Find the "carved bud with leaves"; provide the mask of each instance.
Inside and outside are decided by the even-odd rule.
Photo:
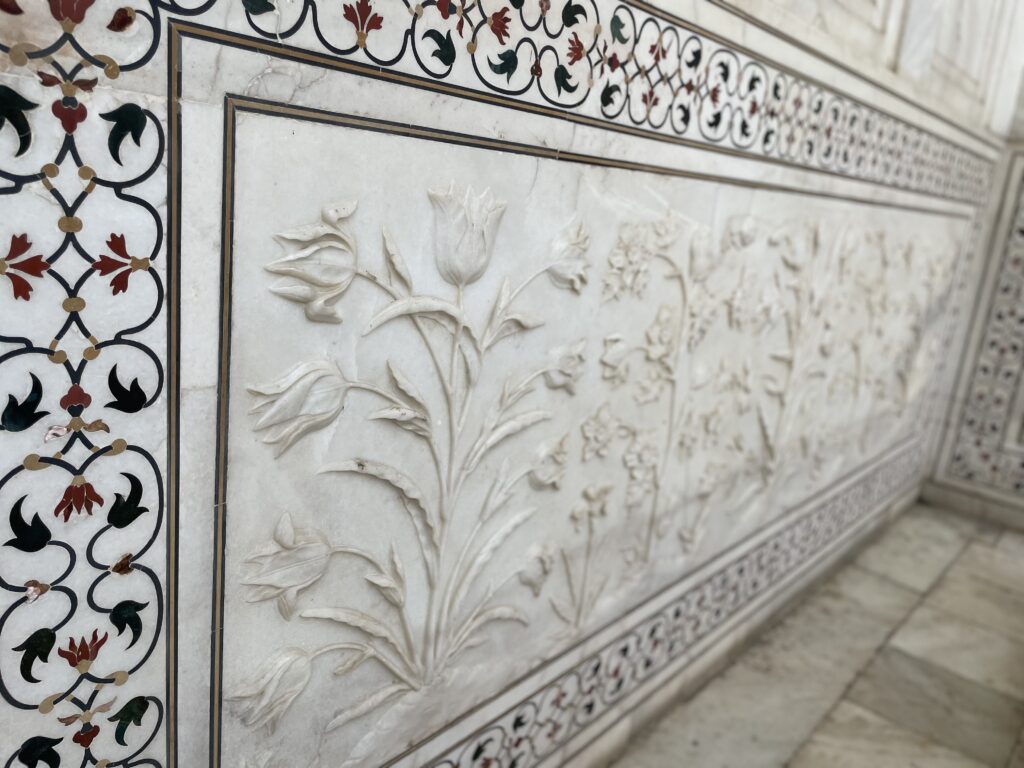
[[[434,241],[436,263],[440,274],[450,284],[461,287],[471,284],[480,278],[488,266],[496,232],[505,209],[505,203],[497,201],[488,189],[478,195],[470,185],[464,191],[458,190],[452,181],[447,191],[429,190],[428,195],[434,207],[435,220]]]
[[[285,648],[267,659],[250,682],[229,699],[239,704],[240,716],[247,726],[256,728],[266,726],[269,732],[273,733],[279,720],[293,702],[304,690],[311,679],[312,669],[310,654],[298,648]]]
[[[352,201],[326,207],[322,210],[320,222],[278,234],[274,238],[288,251],[285,256],[269,264],[264,269],[283,278],[270,289],[276,294],[291,301],[303,304],[305,313],[310,321],[340,323],[343,317],[335,305],[354,279],[357,263],[355,239],[341,223],[355,211],[356,203]]]
[[[265,432],[264,442],[275,445],[275,454],[279,456],[307,433],[322,428],[332,422],[343,409],[348,385],[335,364],[327,361],[314,361],[298,365],[279,379],[267,384],[249,386],[248,390],[257,400],[250,412],[259,416],[254,426],[254,430]]]
[[[332,553],[332,546],[319,530],[294,527],[290,514],[284,513],[279,521],[273,536],[273,541],[267,551],[252,556],[246,561],[258,565],[259,570],[242,583],[249,587],[247,599],[250,603],[274,599],[283,618],[290,620],[294,613],[296,600],[299,592],[315,583],[323,576]]]

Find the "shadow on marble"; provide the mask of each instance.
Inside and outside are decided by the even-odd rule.
[[[684,765],[688,768],[777,768],[785,763],[809,736],[823,716],[918,599],[913,592],[860,568],[850,567],[836,575],[697,696],[673,710],[634,741],[627,756],[615,765],[619,768],[661,768]]]
[[[913,731],[995,768],[1002,768],[1012,753],[1024,716],[1024,704],[928,662],[887,646],[880,652],[847,694],[850,701],[890,720],[897,725]]]
[[[1024,641],[1024,562],[994,548],[973,545],[951,569],[928,598],[929,605],[956,615],[962,618]]]
[[[844,701],[839,704],[786,768],[983,768],[983,764],[938,744],[912,731],[903,728],[861,707]]]
[[[891,640],[890,645],[895,648],[1011,697],[1024,701],[1024,643],[1001,633],[984,627],[950,613],[930,607],[927,600],[910,617]]]
[[[892,524],[880,539],[861,553],[855,562],[860,566],[918,592],[925,592],[932,587],[949,565],[958,557],[970,536],[964,533],[961,524],[955,525],[945,522],[925,507],[916,507]]]

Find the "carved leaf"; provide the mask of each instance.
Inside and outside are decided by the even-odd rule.
[[[471,586],[475,583],[477,576],[511,534],[530,518],[536,511],[536,507],[530,507],[519,512],[511,517],[496,531],[491,536],[478,552],[464,576],[456,586],[456,592],[452,611],[453,615],[457,612],[462,598]]]
[[[514,313],[509,310],[512,297],[509,279],[505,277],[500,287],[498,297],[493,309],[490,321],[484,335],[483,342],[483,349],[488,349],[502,339],[520,332],[538,327],[544,323],[540,320],[536,320],[520,313]]]
[[[425,438],[429,438],[430,434],[429,425],[425,415],[419,411],[395,406],[381,409],[370,414],[368,418],[372,420],[385,420],[390,421],[399,427]]]
[[[384,574],[370,574],[364,577],[370,583],[376,587],[383,597],[395,606],[400,607],[404,605],[404,595],[401,589],[391,578]]]
[[[430,296],[412,296],[394,302],[372,318],[363,333],[364,337],[381,326],[394,319],[407,316],[419,316],[431,319],[445,327],[453,335],[457,327],[461,326],[462,332],[468,335],[475,347],[479,349],[479,344],[462,311],[450,301]]]
[[[352,720],[362,717],[396,696],[407,692],[411,689],[406,684],[396,683],[385,687],[375,693],[358,704],[340,711],[326,726],[325,731],[330,732],[336,730]]]
[[[413,480],[392,466],[383,463],[361,458],[356,458],[322,468],[320,472],[354,473],[373,477],[392,486],[411,504],[415,511],[429,529],[434,547],[439,546],[437,517],[424,500],[422,493]]]
[[[551,414],[545,411],[536,410],[519,414],[501,423],[487,435],[482,435],[475,445],[466,463],[466,471],[471,473],[487,452],[504,440],[540,422],[551,418]]]
[[[388,361],[388,370],[395,388],[410,401],[417,406],[425,413],[429,413],[429,410],[421,394],[413,383],[393,362]]]
[[[361,611],[340,607],[330,608],[307,609],[300,612],[300,617],[329,620],[348,626],[361,631],[368,635],[385,640],[410,667],[414,666],[408,655],[388,628],[375,618]]]
[[[393,278],[397,278],[407,291],[412,291],[412,282],[408,268],[400,252],[395,244],[392,235],[386,227],[382,229],[383,241],[386,261],[389,271]]]

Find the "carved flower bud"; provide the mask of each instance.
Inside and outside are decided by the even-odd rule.
[[[303,304],[305,313],[309,320],[320,322],[341,323],[342,316],[335,305],[355,278],[357,263],[355,239],[340,222],[354,212],[357,203],[353,201],[326,207],[321,211],[321,222],[279,234],[274,237],[288,252],[285,256],[267,265],[266,271],[284,278],[270,288],[272,292],[291,301]]]
[[[240,704],[240,716],[245,724],[251,728],[266,727],[272,734],[279,720],[291,704],[304,690],[310,681],[312,673],[311,656],[299,648],[285,648],[266,660],[252,680],[230,699]]]
[[[275,382],[252,386],[247,389],[258,400],[250,412],[259,416],[253,429],[265,432],[264,442],[275,445],[275,455],[279,456],[304,435],[331,423],[344,408],[348,384],[335,365],[326,361],[317,361],[298,365]]]
[[[506,205],[495,200],[489,189],[478,195],[469,187],[463,192],[458,192],[453,182],[447,191],[429,190],[428,194],[435,209],[435,229],[434,242],[437,267],[444,280],[453,285],[463,287],[474,282],[482,276],[490,261],[494,238]]]
[[[250,588],[247,600],[253,602],[275,599],[281,616],[288,620],[292,617],[299,592],[315,583],[323,576],[332,553],[332,546],[319,530],[294,527],[291,517],[286,512],[281,518],[275,530],[271,547],[266,551],[250,557],[247,562],[259,565],[259,571],[242,583]]]

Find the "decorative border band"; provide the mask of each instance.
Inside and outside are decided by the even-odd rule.
[[[966,391],[947,469],[948,477],[1012,494],[1024,494],[1024,453],[1011,447],[1023,425],[1013,422],[1013,408],[1024,374],[1024,228],[1024,154],[1018,153],[1010,158],[1015,164],[1011,172],[1016,174],[1007,190],[1004,204],[1012,205],[1003,251],[998,264],[991,299],[983,317],[984,325],[980,342],[970,368],[970,382]]]
[[[610,126],[634,129],[648,135],[975,204],[985,201],[993,164],[981,155],[728,43],[642,2],[616,3],[591,0],[540,3],[437,0],[389,4],[366,1],[363,15],[353,12],[348,24],[335,24],[332,12],[316,0],[306,0],[278,10],[270,3],[248,3],[247,20],[255,33],[279,43],[312,34],[326,53],[393,69],[417,72],[434,81],[445,81],[588,117]]]

